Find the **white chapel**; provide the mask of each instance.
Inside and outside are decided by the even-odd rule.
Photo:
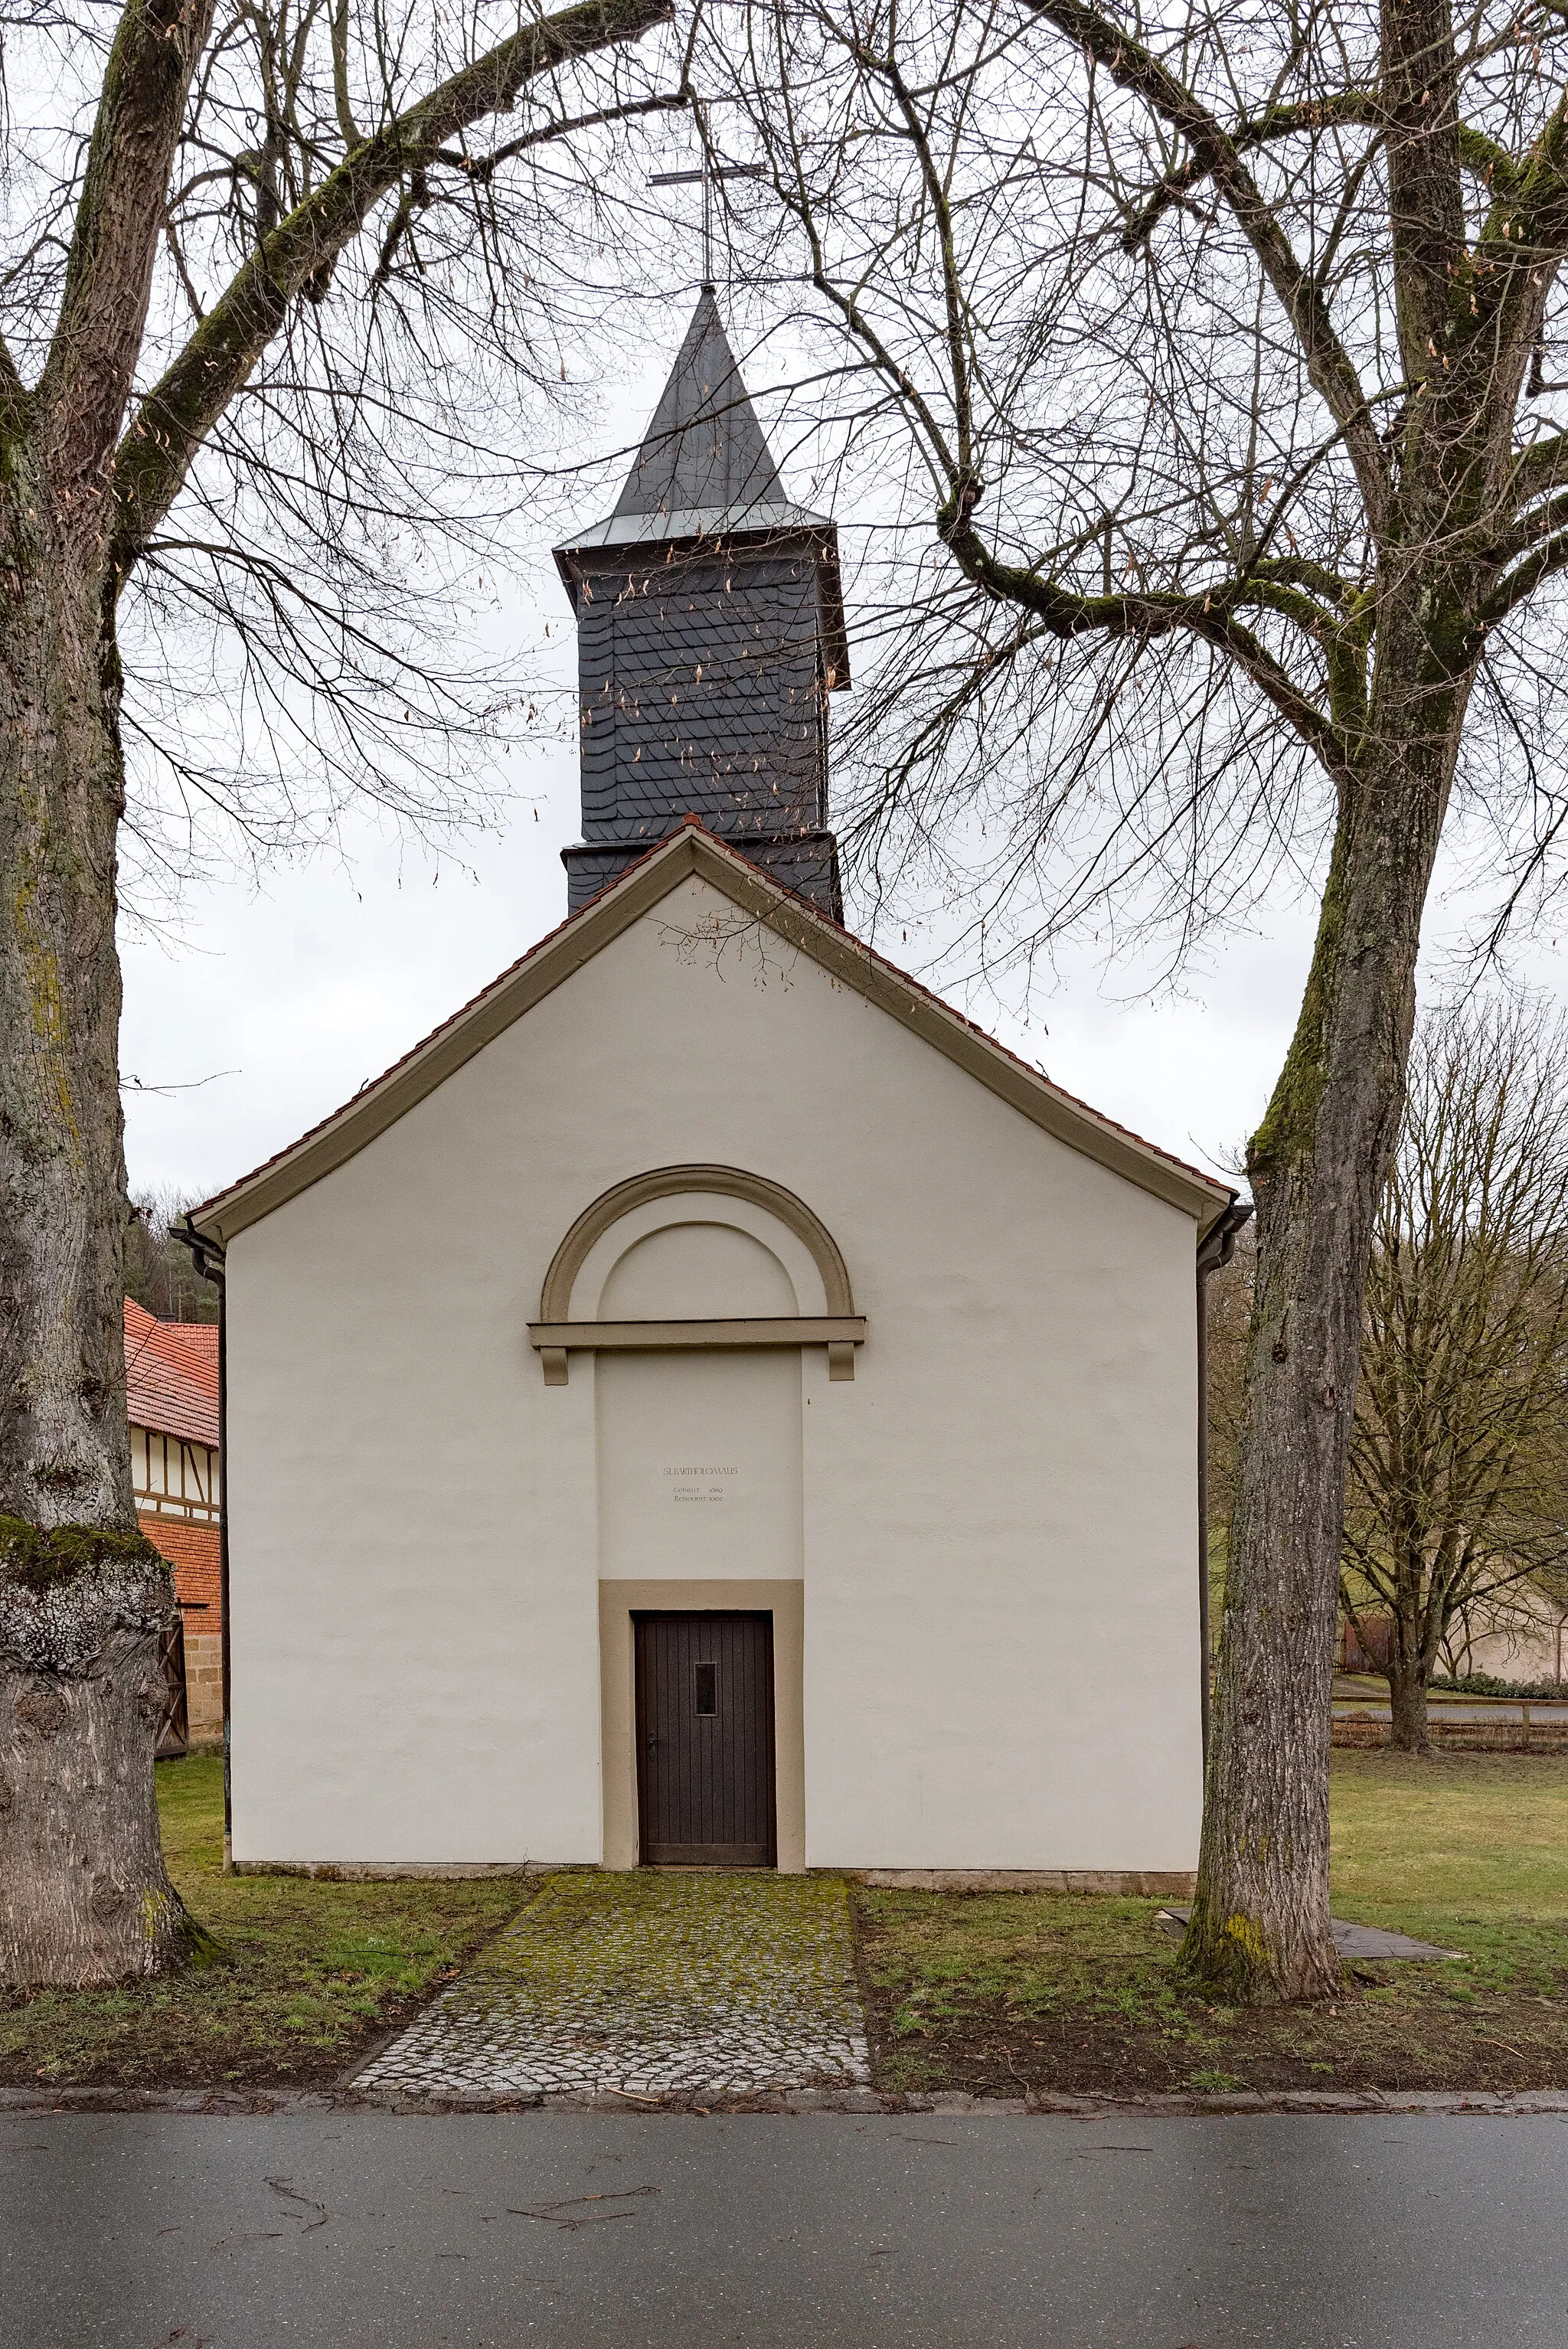
[[[828,700],[850,678],[833,523],[789,501],[706,288],[616,510],[557,552],[581,639],[583,840],[566,850],[569,918],[373,1084],[295,1144],[196,1212],[192,1231],[224,1280],[225,1624],[233,1863],[243,1868],[475,1868],[537,1864],[841,1868],[957,1883],[998,1874],[1174,1889],[1195,1866],[1202,1795],[1198,1267],[1235,1215],[1232,1192],[1059,1091],[844,928],[827,774]]]

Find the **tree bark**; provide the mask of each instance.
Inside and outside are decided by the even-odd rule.
[[[124,1398],[123,1249],[128,1207],[117,1056],[121,989],[116,943],[116,832],[125,802],[119,731],[119,668],[98,564],[84,559],[76,533],[53,531],[46,485],[25,481],[9,501],[3,563],[10,593],[0,636],[0,1510],[44,1527],[67,1525],[135,1526]],[[29,455],[24,443],[14,457],[25,471]]]
[[[1397,1656],[1392,1661],[1388,1677],[1391,1719],[1390,1749],[1423,1756],[1431,1754],[1428,1703],[1428,1683],[1423,1671],[1418,1667],[1413,1670]]]
[[[1389,1654],[1386,1674],[1390,1696],[1390,1749],[1422,1755],[1431,1752],[1428,1714],[1428,1685],[1435,1664],[1439,1613],[1435,1604],[1428,1605],[1426,1567],[1418,1529],[1410,1528],[1403,1543],[1395,1577]]]
[[[1390,618],[1367,753],[1343,791],[1328,882],[1297,1030],[1268,1112],[1248,1152],[1258,1226],[1258,1272],[1247,1359],[1243,1465],[1220,1646],[1197,1895],[1181,1959],[1186,1970],[1243,2003],[1332,1994],[1340,1981],[1329,1920],[1327,1767],[1346,1459],[1360,1351],[1362,1303],[1377,1203],[1397,1135],[1410,1037],[1421,917],[1449,788],[1468,681],[1433,651],[1429,598],[1408,586],[1410,620],[1402,630]]]
[[[168,1878],[160,1846],[154,1791],[154,1738],[166,1696],[157,1636],[176,1605],[167,1568],[154,1555],[139,1559],[114,1558],[36,1584],[0,1571],[0,1981],[15,1987],[94,1987],[151,1975],[218,1955],[217,1944],[191,1920]]]
[[[116,944],[116,833],[124,801],[112,613],[96,536],[63,527],[26,442],[14,442],[0,562],[9,592],[0,641],[0,1980],[21,1985],[98,1985],[161,1971],[213,1945],[187,1916],[161,1861],[154,1790],[154,1735],[163,1700],[157,1637],[177,1604],[167,1567],[137,1534],[125,1403],[122,1247],[128,1216],[118,1064],[120,981]],[[74,1564],[50,1553],[49,1533],[70,1528]]]

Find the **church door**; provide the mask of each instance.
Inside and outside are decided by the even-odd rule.
[[[772,1622],[770,1613],[661,1612],[635,1616],[635,1680],[641,1859],[645,1864],[768,1868],[776,1864]]]

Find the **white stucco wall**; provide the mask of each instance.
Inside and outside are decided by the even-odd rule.
[[[758,969],[727,904],[693,877],[354,1159],[232,1241],[227,1269],[234,1856],[241,1860],[595,1861],[601,1854],[598,1577],[804,1574],[807,1864],[1178,1870],[1195,1864],[1200,1798],[1195,1495],[1194,1226],[1190,1218],[1047,1134],[873,1005],[772,941]],[[688,1360],[648,1412],[669,1411],[673,1444],[726,1363],[712,1408],[754,1417],[769,1477],[798,1477],[799,1519],[770,1506],[768,1538],[717,1509],[679,1568],[652,1512],[642,1562],[635,1498],[600,1524],[604,1440],[670,1359],[609,1359],[603,1414],[591,1358],[574,1354],[567,1387],[547,1388],[526,1332],[552,1254],[579,1213],[614,1182],[676,1161],[741,1165],[798,1192],[837,1238],[869,1328],[851,1382],[829,1382],[825,1353]],[[733,1267],[740,1311],[822,1310],[789,1246],[755,1260],[766,1226],[736,1201]],[[585,1268],[615,1312],[662,1311],[685,1240],[627,1258],[612,1234]]]

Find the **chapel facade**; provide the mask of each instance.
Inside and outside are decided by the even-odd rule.
[[[1235,1212],[1231,1191],[1066,1094],[845,929],[829,799],[827,709],[850,676],[833,523],[788,500],[707,288],[616,510],[557,552],[580,627],[583,837],[566,850],[569,919],[314,1133],[194,1213],[191,1228],[224,1279],[232,1853],[236,1867],[698,1866],[864,1868],[910,1881],[1093,1883],[1176,1892],[1195,1868],[1202,1780],[1197,1263]]]

